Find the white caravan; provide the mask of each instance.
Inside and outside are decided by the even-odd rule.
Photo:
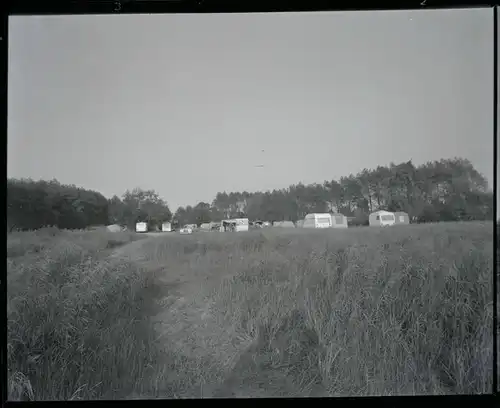
[[[395,214],[392,212],[385,211],[383,210],[379,210],[369,215],[369,225],[372,226],[390,226],[395,224],[396,222]]]
[[[147,232],[148,229],[147,224],[146,222],[139,222],[137,223],[136,224],[136,232]]]
[[[330,228],[332,225],[332,219],[330,214],[326,213],[314,213],[305,215],[304,221],[301,228]]]
[[[171,223],[169,222],[164,222],[162,225],[162,232],[171,232],[172,230]]]

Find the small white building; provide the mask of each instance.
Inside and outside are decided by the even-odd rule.
[[[305,215],[304,221],[302,227],[305,228],[330,228],[332,225],[332,219],[329,213],[314,213]]]
[[[136,224],[136,232],[147,232],[148,230],[148,226],[146,222],[139,222],[137,223]]]
[[[165,222],[163,223],[162,224],[162,232],[171,232],[172,230],[172,226],[170,222]]]
[[[369,215],[369,225],[372,226],[390,226],[395,224],[396,222],[396,218],[394,213],[382,210],[379,210]]]

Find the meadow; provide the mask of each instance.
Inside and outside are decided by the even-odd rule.
[[[466,222],[339,230],[268,229],[238,233],[201,233],[185,236],[174,234],[152,237],[127,232],[43,230],[9,234],[7,244],[8,384],[9,400],[43,400],[214,397],[414,395],[427,394],[488,393],[492,392],[493,223]]]

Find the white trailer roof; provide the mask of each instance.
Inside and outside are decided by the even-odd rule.
[[[373,212],[372,215],[390,215],[395,213],[383,210],[380,210]]]

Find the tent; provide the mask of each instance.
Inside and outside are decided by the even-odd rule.
[[[409,215],[405,212],[396,212],[394,213],[395,217],[395,224],[399,225],[404,224],[410,224],[410,222]]]
[[[118,232],[122,231],[122,227],[121,226],[116,224],[111,224],[113,225],[109,225],[106,227],[107,231],[112,232]]]

